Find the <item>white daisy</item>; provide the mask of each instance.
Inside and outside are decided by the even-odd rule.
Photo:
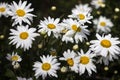
[[[78,61],[76,56],[78,55],[73,51],[70,51],[69,49],[63,53],[63,55],[64,57],[58,58],[61,60],[65,60],[69,66],[69,67],[71,70],[76,72],[77,74],[78,72],[78,65],[79,61]]]
[[[12,56],[11,54],[7,54],[6,58],[13,63],[11,64],[14,65],[18,62],[21,62],[22,60],[22,58],[16,53],[12,52]]]
[[[74,39],[77,44],[79,40],[80,41],[82,42],[84,39],[87,39],[87,36],[85,35],[89,35],[89,32],[86,28],[88,27],[84,25],[85,26],[80,25],[80,23],[76,20],[70,19],[66,19],[62,21],[64,22],[60,25],[66,26],[66,30],[67,29],[69,30],[64,34],[66,35],[63,35],[62,41],[66,41],[67,43],[67,40],[71,42],[73,42]],[[72,38],[73,38],[73,39],[72,40]]]
[[[113,24],[110,19],[105,18],[107,17],[100,16],[99,19],[97,19],[93,20],[93,22],[95,26],[94,26],[97,30],[97,32],[103,32],[107,33],[111,31],[110,28],[113,27]]]
[[[46,75],[57,77],[57,73],[56,75],[58,69],[61,67],[59,67],[60,63],[59,64],[56,58],[57,57],[47,55],[45,58],[44,54],[42,58],[41,56],[40,58],[42,62],[37,61],[37,62],[34,63],[33,68],[34,66],[33,70],[35,70],[35,77],[38,78],[40,76],[42,76],[43,80],[44,79],[48,76]]]
[[[67,17],[78,19],[77,20],[82,24],[83,24],[87,22],[87,23],[91,23],[90,19],[94,18],[93,17],[92,15],[91,17],[90,11],[87,10],[89,9],[84,10],[82,9],[81,11],[81,8],[77,7],[72,10],[72,14]]]
[[[4,2],[2,3],[0,3],[0,17],[3,16],[8,17],[8,13],[7,12],[9,11],[8,6],[8,4]]]
[[[9,34],[12,35],[8,38],[11,40],[9,44],[11,44],[15,45],[16,43],[16,48],[18,48],[19,47],[24,49],[24,51],[27,50],[32,47],[32,43],[34,43],[32,41],[36,39],[33,39],[37,36],[39,36],[39,34],[34,32],[37,30],[34,28],[29,28],[28,25],[24,26],[20,25],[22,26],[17,26],[17,30],[11,29],[10,28],[11,33]]]
[[[100,6],[101,8],[103,4],[104,6],[105,0],[92,0],[91,3],[91,5],[95,6],[95,7],[97,10]]]
[[[32,78],[28,78],[28,79],[27,78],[17,77],[17,80],[30,80],[34,80]]]
[[[40,27],[39,32],[45,31],[45,33],[46,31],[49,37],[53,32],[53,35],[57,38],[61,35],[59,34],[61,30],[61,26],[60,28],[59,23],[60,19],[59,18],[53,19],[55,18],[47,17],[49,18],[44,18],[44,21],[40,21],[39,29]]]
[[[92,50],[98,55],[100,55],[106,57],[109,55],[115,56],[114,55],[120,54],[120,47],[118,46],[120,43],[119,39],[118,41],[119,38],[113,38],[112,39],[111,34],[99,36],[101,35],[97,34],[96,35],[96,36],[98,40],[92,40],[90,41],[91,45],[90,46],[91,50]]]
[[[86,69],[89,75],[89,77],[92,73],[92,71],[96,72],[96,67],[93,63],[94,59],[93,61],[93,57],[95,57],[95,54],[91,53],[90,49],[88,52],[84,53],[82,49],[79,53],[78,51],[78,55],[80,56],[77,57],[79,62],[78,67],[79,65],[79,74],[81,75],[85,73],[85,71]]]
[[[31,12],[35,9],[31,8],[29,7],[31,7],[31,3],[30,2],[27,6],[27,1],[23,1],[23,4],[21,0],[20,0],[18,4],[17,3],[13,1],[13,2],[10,6],[9,4],[10,11],[8,13],[11,17],[12,15],[12,18],[14,21],[12,25],[13,26],[17,24],[22,25],[22,22],[26,23],[30,25],[31,25],[31,22],[29,21],[33,21],[33,17],[34,17],[36,16],[30,13]]]

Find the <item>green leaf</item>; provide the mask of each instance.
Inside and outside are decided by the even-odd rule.
[[[15,75],[13,71],[9,69],[7,69],[5,75],[7,77],[11,78],[15,80]]]

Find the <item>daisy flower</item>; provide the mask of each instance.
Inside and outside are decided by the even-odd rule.
[[[84,39],[87,39],[87,36],[85,35],[89,35],[89,31],[85,28],[89,27],[84,25],[83,27],[77,20],[70,19],[66,19],[62,21],[64,22],[60,25],[66,26],[66,30],[67,29],[69,30],[64,34],[66,35],[63,35],[62,41],[66,41],[67,43],[66,39],[67,40],[71,42],[73,42],[74,39],[77,44],[79,40],[80,41],[82,42]],[[73,39],[72,40],[72,38],[73,38]]]
[[[113,27],[113,24],[110,19],[105,18],[107,17],[100,16],[99,19],[97,19],[93,20],[93,22],[95,26],[94,26],[97,30],[97,32],[103,32],[107,33],[111,31],[110,28]]]
[[[34,63],[33,68],[34,66],[33,70],[35,70],[35,77],[38,78],[40,76],[42,76],[43,80],[44,79],[48,76],[46,75],[57,77],[57,76],[56,72],[57,73],[56,71],[61,67],[59,67],[60,63],[58,63],[57,59],[55,58],[57,57],[55,57],[51,55],[52,56],[47,55],[45,58],[44,54],[42,58],[40,55],[41,62],[37,61]]]
[[[95,6],[96,9],[98,9],[98,8],[103,6],[105,2],[105,0],[92,0],[91,3],[91,5]]]
[[[18,62],[21,62],[22,60],[22,58],[16,53],[12,52],[12,54],[13,55],[7,54],[6,58],[13,63],[11,64],[14,65]]]
[[[26,23],[30,25],[31,25],[31,21],[33,21],[33,17],[34,17],[36,16],[30,13],[31,12],[35,9],[31,8],[29,7],[31,7],[31,3],[30,2],[27,6],[27,1],[23,1],[23,2],[20,0],[18,4],[17,3],[13,1],[13,2],[10,6],[9,4],[10,11],[8,13],[11,17],[12,15],[12,18],[14,21],[12,25],[13,26],[17,24],[22,25],[22,22]]]
[[[3,2],[4,3],[0,3],[0,17],[3,16],[8,17],[8,13],[7,12],[9,11],[8,6],[8,4]]]
[[[61,35],[59,34],[61,30],[61,26],[60,28],[59,23],[60,19],[59,18],[53,19],[55,18],[47,17],[49,18],[44,18],[44,20],[42,21],[40,21],[39,29],[40,28],[38,32],[42,32],[43,31],[47,32],[48,36],[50,36],[53,32],[53,35],[57,38]]]
[[[58,58],[61,60],[65,60],[69,66],[69,67],[71,70],[76,72],[77,74],[78,72],[78,65],[79,61],[78,61],[76,56],[78,55],[73,51],[70,51],[69,49],[63,53],[63,55],[64,57]]]
[[[94,59],[93,61],[93,57],[95,57],[95,54],[91,53],[90,49],[88,52],[84,53],[82,49],[79,53],[78,51],[78,55],[80,56],[77,57],[79,62],[78,66],[79,68],[79,74],[81,75],[85,73],[85,69],[88,73],[90,77],[91,73],[92,75],[92,71],[96,72],[96,67],[93,63]]]
[[[83,24],[87,22],[87,23],[91,23],[90,19],[94,18],[93,17],[92,15],[91,17],[90,10],[87,10],[90,8],[83,7],[87,9],[84,10],[82,7],[82,11],[80,7],[79,9],[78,5],[76,8],[72,9],[72,14],[67,17],[78,19],[77,20],[82,24]]]
[[[28,78],[28,79],[27,78],[17,77],[17,80],[30,80],[34,80],[32,78]]]
[[[32,47],[32,43],[34,43],[32,41],[36,39],[33,39],[37,36],[39,36],[39,34],[34,32],[37,30],[34,28],[29,28],[28,25],[24,26],[20,25],[22,26],[17,26],[17,30],[11,29],[9,30],[11,31],[9,39],[11,40],[9,44],[11,44],[15,45],[16,43],[16,48],[18,48],[19,47],[24,49],[24,51],[27,50]]]
[[[118,41],[119,38],[115,37],[117,38],[113,38],[112,39],[111,34],[99,36],[101,35],[97,34],[96,35],[96,36],[98,40],[92,40],[90,41],[91,45],[90,46],[91,50],[92,50],[98,55],[102,55],[100,56],[107,57],[109,55],[114,56],[115,55],[120,54],[120,47],[118,46],[120,43],[119,39]]]

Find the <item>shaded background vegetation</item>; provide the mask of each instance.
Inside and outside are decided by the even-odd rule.
[[[16,49],[15,46],[9,45],[9,41],[8,39],[11,27],[12,29],[13,27],[11,26],[12,22],[10,17],[6,18],[5,17],[1,17],[0,20],[0,80],[13,80],[17,79],[15,78],[16,76],[29,77],[34,77],[34,72],[32,69],[33,62],[39,60],[39,56],[43,54],[50,54],[49,52],[51,47],[56,48],[57,52],[57,55],[61,55],[64,51],[68,49],[72,49],[72,46],[75,45],[71,43],[65,44],[66,43],[61,43],[61,40],[55,40],[54,38],[50,39],[43,38],[46,37],[42,35],[41,37],[36,38],[36,40],[34,41],[32,49],[29,50],[24,52],[22,49]],[[35,27],[38,28],[39,21],[44,19],[44,17],[46,17],[50,16],[56,18],[61,18],[61,21],[63,18],[67,18],[68,15],[71,14],[71,11],[75,6],[76,5],[80,3],[85,4],[87,3],[90,4],[91,0],[26,0],[30,3],[32,3],[32,8],[34,8],[34,10],[33,14],[34,14],[38,17],[35,17],[31,27]],[[96,65],[97,67],[97,73],[92,73],[94,74],[90,77],[85,75],[79,76],[79,75],[72,72],[68,72],[64,73],[58,72],[59,78],[54,78],[48,77],[49,80],[120,80],[120,60],[116,60],[113,62],[109,62],[111,63],[107,66],[101,65]],[[93,8],[92,14],[94,18],[98,18],[101,15],[106,16],[106,17],[111,19],[114,24],[114,27],[112,28],[110,33],[114,36],[119,37],[120,39],[120,12],[115,12],[115,8],[119,8],[120,10],[120,0],[106,0],[105,5],[106,3],[106,7],[102,8],[96,9]],[[12,53],[13,51],[18,52],[21,56],[23,59],[21,63],[20,62],[21,67],[17,69],[13,69],[12,65],[11,64],[6,58],[6,54],[8,53]],[[92,35],[89,36],[89,40],[88,41],[92,39],[95,39],[95,30],[93,30],[93,24],[88,24],[90,30]],[[79,49],[81,49],[81,48],[86,51],[89,47],[88,45],[84,45],[85,43],[85,42],[83,43],[79,43]],[[14,0],[0,0],[0,2],[5,2],[10,3]],[[42,49],[39,48],[38,45],[41,44],[42,42]],[[53,11],[52,7],[56,7],[55,11],[54,9]],[[16,2],[19,2],[19,0],[16,0]],[[94,6],[89,5],[92,7]],[[25,0],[21,0],[23,1]],[[57,47],[56,45],[57,43]]]

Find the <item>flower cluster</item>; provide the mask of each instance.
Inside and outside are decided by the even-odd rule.
[[[50,43],[55,44],[54,40],[59,41],[62,46],[56,45],[60,48],[61,47],[65,47],[62,45],[75,44],[77,45],[73,46],[73,50],[72,51],[70,46],[67,47],[65,51],[59,51],[50,47],[50,49],[46,49],[47,48],[49,48],[45,45],[46,52],[51,49],[52,50],[47,52],[51,54],[52,55],[42,53],[42,50],[41,53],[37,52],[36,50],[36,54],[43,54],[37,57],[40,57],[39,61],[35,58],[34,58],[31,66],[33,67],[34,75],[35,78],[38,79],[42,76],[42,80],[47,78],[47,76],[54,77],[58,77],[60,76],[56,74],[61,72],[58,70],[60,70],[64,72],[68,71],[74,72],[80,76],[86,73],[91,77],[92,73],[97,73],[96,64],[101,63],[99,64],[109,65],[109,61],[114,61],[112,60],[117,59],[120,54],[120,49],[119,44],[120,46],[120,41],[118,37],[112,37],[112,35],[108,32],[110,32],[113,25],[112,21],[106,17],[102,15],[95,19],[92,19],[95,17],[91,15],[92,11],[92,8],[87,4],[81,4],[74,6],[76,7],[71,10],[72,14],[68,15],[68,18],[62,20],[59,18],[53,18],[49,16],[40,21],[38,25],[38,28],[35,28],[31,27],[33,20],[34,17],[38,17],[31,13],[35,10],[31,7],[32,3],[27,4],[27,0],[22,2],[21,0],[17,4],[14,0],[11,4],[4,3],[0,3],[0,16],[10,17],[12,21],[12,29],[10,29],[9,37],[7,38],[11,41],[9,41],[9,45],[13,45],[16,49],[20,49],[24,52],[28,51],[33,48],[33,44],[36,39],[37,38],[41,38],[43,37],[48,39],[47,41],[38,45],[38,48],[43,48],[42,44],[47,44],[51,41]],[[12,54],[7,54],[6,58],[8,59],[7,60],[11,61],[14,68],[18,68],[23,60],[24,60],[19,52],[17,52],[13,51]],[[93,23],[94,27],[93,28],[96,32],[96,40],[88,40],[88,39],[91,34],[89,24]],[[102,6],[106,2],[103,0],[92,0],[91,4],[95,6],[96,10],[97,9]],[[80,43],[81,44],[85,44],[83,43],[88,42],[89,46],[86,52],[84,52],[84,50],[81,46],[79,50]],[[19,80],[32,80],[32,78],[28,78],[28,79],[20,77],[15,77]],[[62,70],[63,67],[60,66],[64,66],[64,68],[68,68],[66,70]],[[62,64],[65,62],[67,64]]]

